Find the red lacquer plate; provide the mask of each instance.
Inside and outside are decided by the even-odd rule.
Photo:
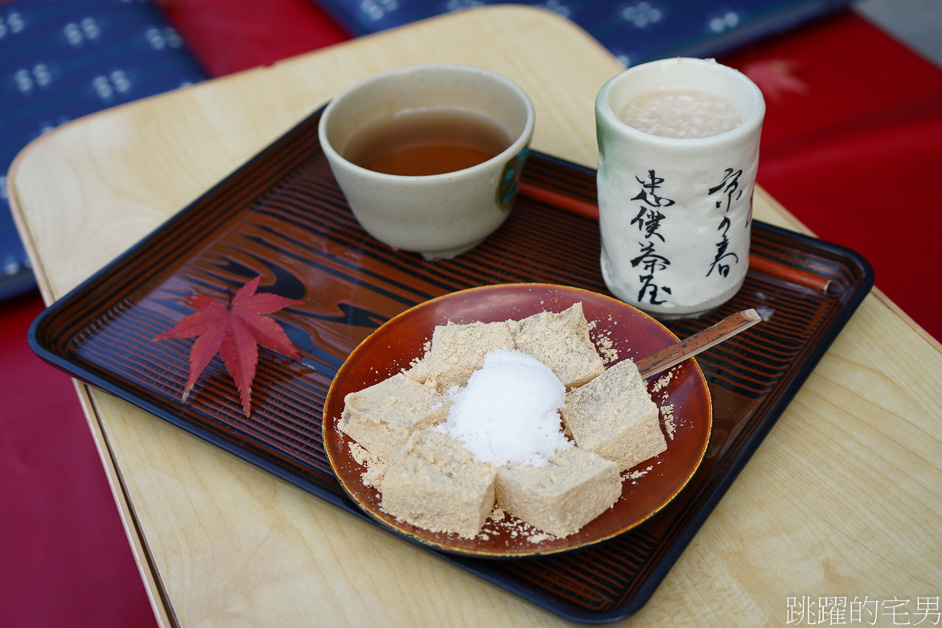
[[[682,491],[701,463],[710,438],[712,417],[710,393],[699,366],[692,358],[648,382],[655,403],[669,409],[661,412],[661,424],[669,445],[667,451],[623,473],[623,492],[616,504],[576,533],[563,538],[520,532],[527,528],[513,517],[484,525],[485,532],[470,540],[453,534],[433,533],[401,521],[381,510],[381,493],[363,483],[364,467],[355,460],[350,450],[351,439],[337,428],[345,396],[392,376],[422,355],[436,325],[521,319],[542,311],[562,311],[580,301],[597,347],[613,350],[619,360],[627,358],[638,360],[678,341],[677,337],[657,321],[629,305],[605,295],[571,287],[542,284],[501,284],[459,291],[423,303],[405,311],[381,326],[352,352],[331,383],[324,409],[323,436],[331,466],[345,491],[369,516],[388,528],[411,539],[443,551],[478,557],[507,558],[552,554],[577,549],[609,539],[635,527],[656,514]]]

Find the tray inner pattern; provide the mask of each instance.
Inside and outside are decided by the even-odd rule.
[[[598,269],[599,239],[596,221],[521,196],[507,223],[480,247],[458,258],[433,262],[391,250],[367,236],[354,220],[317,144],[317,112],[46,313],[35,335],[50,359],[85,380],[121,396],[359,515],[343,496],[325,455],[320,430],[322,407],[331,379],[349,352],[376,327],[407,308],[435,296],[478,285],[515,282],[559,283],[607,293]],[[841,321],[867,277],[841,250],[756,222],[753,233],[753,254],[830,277],[832,288],[827,295],[751,271],[738,296],[703,319],[672,322],[667,326],[682,338],[738,310],[755,307],[767,315],[767,321],[698,357],[714,402],[714,432],[702,467],[677,499],[638,529],[577,554],[509,561],[450,560],[573,620],[625,616],[643,604],[722,493],[782,410]],[[302,300],[304,305],[275,314],[305,358],[293,363],[262,348],[253,393],[253,415],[244,418],[236,389],[216,357],[183,406],[180,402],[191,341],[151,341],[190,311],[182,296],[196,292],[222,297],[261,273],[263,290]],[[534,152],[523,175],[528,183],[594,203],[594,172]]]

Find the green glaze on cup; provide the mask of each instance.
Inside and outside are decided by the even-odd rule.
[[[499,185],[497,191],[497,199],[500,206],[509,212],[516,197],[519,191],[519,181],[529,153],[529,147],[525,147],[522,151],[517,154],[514,158],[507,163],[499,180]]]

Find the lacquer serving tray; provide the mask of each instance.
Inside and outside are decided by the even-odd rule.
[[[50,307],[32,325],[29,342],[37,354],[85,382],[123,398],[360,518],[366,516],[346,497],[331,470],[320,433],[323,404],[332,379],[348,355],[378,326],[404,310],[437,296],[480,285],[528,282],[566,285],[608,294],[599,271],[599,234],[595,215],[595,171],[532,152],[522,179],[522,192],[507,223],[479,247],[452,260],[426,261],[421,256],[394,251],[366,235],[351,214],[318,145],[318,110],[119,258]],[[585,622],[613,621],[629,616],[644,605],[797,392],[873,284],[869,263],[853,251],[757,222],[753,226],[752,264],[743,289],[728,303],[700,319],[666,323],[681,339],[739,310],[757,308],[767,320],[697,358],[713,400],[713,431],[703,462],[681,493],[655,516],[624,534],[575,553],[509,560],[472,558],[427,551],[565,618]],[[245,418],[235,387],[218,358],[210,364],[184,405],[179,398],[187,377],[189,341],[152,341],[191,310],[184,297],[199,292],[220,298],[261,274],[261,290],[304,301],[274,315],[304,357],[293,362],[263,349],[253,387],[253,412]]]

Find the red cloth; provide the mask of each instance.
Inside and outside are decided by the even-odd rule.
[[[942,71],[849,10],[791,34],[752,47],[721,60],[753,77],[766,93],[767,113],[763,129],[758,182],[820,237],[863,253],[875,269],[876,285],[937,339],[942,339],[942,300],[939,293],[938,262],[931,252],[942,227],[942,210],[936,178],[942,166]],[[783,85],[776,95],[775,84]]]
[[[0,413],[0,502],[4,514],[0,536],[0,625],[39,628],[61,626],[152,626],[156,624],[95,445],[72,382],[66,374],[42,362],[27,345],[28,324],[42,311],[43,303],[36,293],[3,303],[0,307],[0,380],[3,392]]]
[[[195,56],[212,76],[219,76],[258,66],[269,65],[279,60],[347,40],[350,36],[330,19],[312,0],[156,0]]]

